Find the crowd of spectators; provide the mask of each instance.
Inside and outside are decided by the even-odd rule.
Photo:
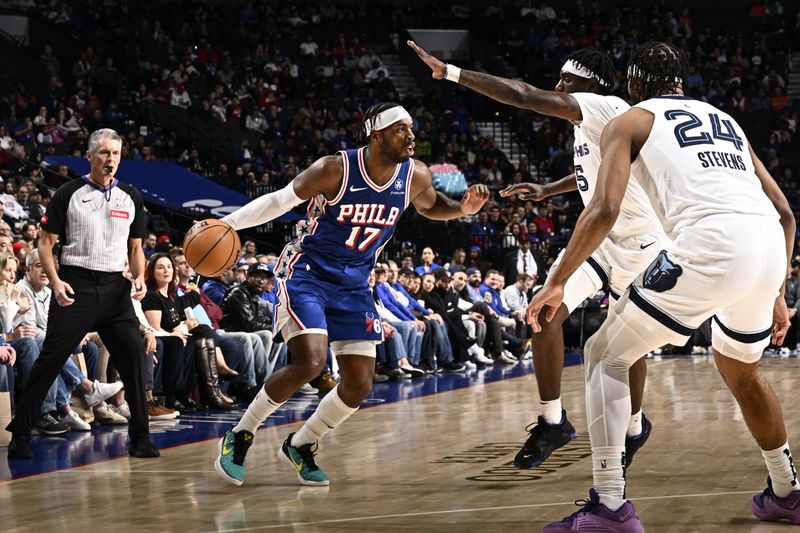
[[[577,1],[565,7],[538,2],[459,2],[432,6],[424,18],[412,3],[399,7],[390,1],[365,4],[246,1],[231,5],[223,3],[21,1],[7,0],[4,6],[45,18],[58,34],[71,36],[79,51],[73,55],[54,41],[36,53],[44,73],[41,86],[16,85],[0,95],[0,177],[4,178],[3,215],[14,249],[24,257],[32,242],[29,236],[52,191],[69,173],[65,166],[43,170],[42,160],[50,154],[82,155],[88,132],[102,126],[116,128],[124,137],[124,158],[170,161],[254,197],[284,185],[317,158],[354,145],[363,110],[379,100],[400,101],[415,117],[416,157],[429,164],[453,164],[469,183],[486,183],[494,192],[514,182],[556,180],[572,171],[572,127],[568,123],[488,104],[488,100],[452,83],[428,84],[422,79],[400,91],[382,57],[396,44],[388,37],[394,32],[402,44],[405,27],[466,27],[474,34],[477,60],[461,66],[482,70],[493,58],[492,74],[514,73],[542,88],[554,87],[561,58],[576,47],[594,46],[610,54],[619,70],[617,94],[624,95],[624,67],[630,50],[647,39],[669,40],[685,51],[692,68],[686,92],[732,113],[743,124],[757,153],[780,183],[795,209],[800,211],[794,168],[799,160],[796,138],[797,106],[787,97],[793,37],[797,33],[796,8],[778,1],[737,2],[720,15],[719,10],[668,1],[645,7],[619,3]],[[447,231],[433,231],[407,214],[386,254],[401,264],[421,264],[424,245],[436,247],[438,264],[459,261],[485,275],[490,268],[507,274],[516,260],[535,281],[542,284],[550,263],[568,240],[581,203],[576,195],[557,196],[538,204],[494,196],[479,216],[447,224]],[[500,108],[526,149],[515,166],[479,122]],[[270,241],[266,246],[275,252],[283,243]]]

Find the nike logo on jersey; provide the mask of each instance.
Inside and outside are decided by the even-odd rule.
[[[355,188],[357,187],[351,186],[350,185],[349,191],[352,192],[357,192],[362,191],[367,189],[367,187]]]
[[[92,199],[90,198],[88,199],[84,199],[83,198],[82,203],[86,203],[92,201]]]
[[[655,244],[655,241],[647,244],[640,244],[640,249],[645,249]]]

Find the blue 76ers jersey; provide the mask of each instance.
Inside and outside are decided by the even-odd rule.
[[[411,180],[414,168],[413,158],[398,164],[391,179],[382,186],[376,185],[367,174],[365,162],[365,147],[337,152],[343,159],[344,172],[341,187],[336,197],[329,201],[321,194],[310,200],[307,215],[307,225],[303,233],[285,247],[278,261],[276,276],[282,279],[291,278],[292,272],[302,269],[322,279],[348,287],[361,287],[367,285],[367,279],[380,253],[393,234],[397,223],[410,201]]]

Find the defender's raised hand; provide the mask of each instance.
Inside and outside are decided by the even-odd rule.
[[[429,54],[412,40],[408,40],[407,45],[413,50],[414,50],[419,57],[425,64],[431,68],[432,72],[432,78],[437,79],[443,79],[445,76],[446,67],[445,63],[437,59]]]

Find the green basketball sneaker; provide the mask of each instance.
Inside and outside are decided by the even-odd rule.
[[[232,430],[227,432],[219,442],[219,455],[214,463],[215,469],[220,476],[227,481],[238,486],[243,485],[245,472],[244,467],[244,463],[247,451],[252,444],[254,436],[251,432],[244,430],[234,433]]]
[[[291,446],[290,443],[294,433],[292,433],[287,438],[278,452],[279,459],[291,467],[295,472],[299,481],[302,485],[315,486],[325,486],[329,485],[329,478],[321,468],[315,463],[314,454],[312,450],[313,444],[307,444],[297,447]]]

